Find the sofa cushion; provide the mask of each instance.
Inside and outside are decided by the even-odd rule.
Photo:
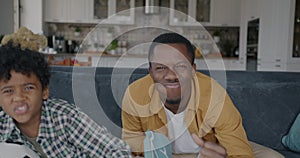
[[[300,154],[299,153],[288,150],[276,150],[279,152],[286,158],[299,158],[300,156]]]
[[[283,135],[282,142],[284,145],[286,147],[291,150],[298,152],[300,152],[300,115],[299,113],[295,121],[290,129],[288,134],[284,136]]]
[[[280,72],[237,72],[227,71],[227,88],[228,92],[243,118],[243,124],[247,134],[248,139],[255,142],[277,150],[285,150],[285,148],[281,142],[281,137],[286,134],[298,113],[300,112],[300,104],[296,104],[300,102],[299,93],[300,95],[300,73]]]

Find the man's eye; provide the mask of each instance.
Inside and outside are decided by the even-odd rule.
[[[161,71],[165,70],[167,67],[165,66],[158,66],[157,65],[156,70]]]
[[[185,64],[179,64],[175,66],[175,69],[178,70],[185,70],[189,67]]]

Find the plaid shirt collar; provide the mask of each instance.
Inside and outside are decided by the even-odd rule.
[[[54,124],[52,123],[51,114],[50,116],[50,111],[49,107],[45,106],[48,104],[45,103],[46,101],[43,104],[42,109],[43,107],[41,118],[39,130],[38,138],[44,139],[42,138],[49,138],[51,137],[51,133],[54,133]]]

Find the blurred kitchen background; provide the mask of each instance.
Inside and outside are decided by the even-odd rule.
[[[199,69],[203,68],[237,70],[262,71],[300,71],[299,32],[300,24],[300,0],[224,0],[0,0],[0,20],[6,22],[0,26],[0,35],[10,34],[22,26],[26,26],[35,33],[44,34],[48,40],[48,49],[43,52],[51,55],[51,59],[59,61],[52,64],[67,64],[62,62],[67,58],[74,60],[74,54],[82,53],[80,60],[88,62],[87,66],[115,66],[107,64],[112,60],[116,61],[121,56],[137,45],[146,41],[151,41],[155,35],[162,33],[160,29],[141,27],[154,24],[158,26],[169,26],[185,36],[198,48],[201,54],[197,54],[197,63]],[[139,60],[146,62],[147,51],[137,51],[139,53],[127,54],[126,62],[131,62]],[[107,56],[99,62],[99,54]],[[124,66],[130,66],[131,63],[124,62]],[[123,32],[122,36],[116,36],[119,32]],[[137,29],[129,31],[132,27]],[[218,49],[213,48],[216,44]],[[93,34],[89,34],[92,30]]]

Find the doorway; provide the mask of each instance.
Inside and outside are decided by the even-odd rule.
[[[257,61],[258,49],[259,31],[259,24],[260,22],[259,18],[256,19],[248,21],[247,34],[247,57],[246,70],[249,71],[257,71]]]

